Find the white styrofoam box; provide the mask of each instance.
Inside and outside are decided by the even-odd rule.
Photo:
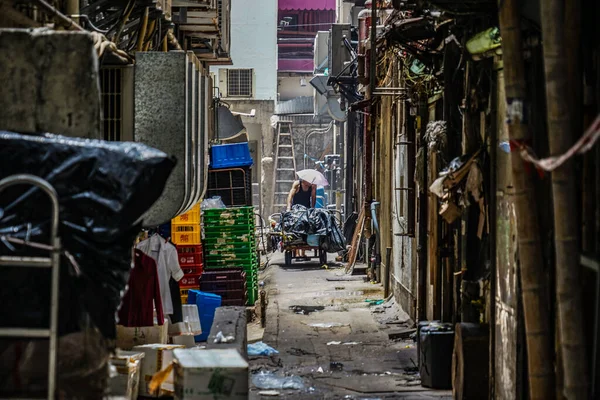
[[[140,353],[124,351],[117,351],[117,354],[110,358],[110,366],[114,367],[116,374],[109,379],[110,396],[120,396],[130,400],[134,400],[138,398],[141,367],[141,361],[146,354]]]
[[[143,352],[145,356],[142,363],[139,394],[142,396],[151,396],[148,390],[148,385],[151,380],[153,375],[165,368],[173,361],[173,350],[185,348],[181,345],[149,344],[146,345],[136,346],[132,349],[137,352]],[[164,383],[162,387],[172,387],[173,383],[173,376],[172,372]]]
[[[172,338],[173,344],[182,345],[186,347],[187,348],[194,348],[196,347],[195,338],[193,335],[179,335],[177,336],[173,336]]]
[[[221,399],[236,400],[244,400],[248,398],[248,382],[249,374],[247,361],[234,349],[220,349],[200,350],[174,349],[175,367],[175,398],[181,400]]]

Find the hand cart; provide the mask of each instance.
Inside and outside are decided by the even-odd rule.
[[[50,268],[52,271],[51,278],[50,325],[49,329],[31,328],[0,328],[0,338],[20,338],[36,339],[49,338],[49,344],[47,399],[55,399],[56,381],[57,348],[58,310],[59,276],[61,243],[58,235],[59,219],[59,207],[58,196],[54,188],[46,181],[33,175],[25,174],[19,174],[0,180],[0,192],[13,185],[31,185],[40,189],[48,195],[52,203],[51,214],[50,244],[36,243],[6,236],[2,240],[11,243],[48,251],[49,257],[28,257],[0,256],[0,267],[17,267]]]
[[[320,264],[327,264],[327,252],[322,248],[320,244],[317,246],[311,246],[307,243],[301,243],[294,240],[292,236],[286,233],[283,228],[283,224],[281,224],[281,231],[277,232],[271,232],[270,235],[278,237],[281,244],[280,248],[284,253],[286,266],[290,266],[294,260],[300,260],[309,261],[313,259],[318,259]],[[314,252],[314,256],[299,256],[298,253],[307,251]],[[282,214],[273,214],[269,217],[272,221],[278,215],[281,220]]]

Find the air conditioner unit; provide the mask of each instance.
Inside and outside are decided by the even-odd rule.
[[[341,73],[344,67],[345,62],[351,61],[351,56],[344,44],[344,38],[350,39],[350,24],[333,24],[330,31],[329,50],[329,76],[335,76]]]

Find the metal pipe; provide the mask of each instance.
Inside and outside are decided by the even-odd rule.
[[[390,282],[390,270],[391,256],[392,248],[387,246],[386,251],[386,257],[384,275],[384,298],[387,298],[389,294],[390,290],[389,284]]]
[[[317,133],[326,133],[331,129],[333,125],[333,121],[331,121],[327,128],[322,129],[316,128],[318,129],[311,129],[307,135],[305,136],[304,141],[303,164],[305,170],[306,168],[306,155],[307,157],[306,150],[306,146],[308,139],[312,134]]]
[[[373,222],[374,227],[377,234],[379,237],[379,226],[376,214],[376,209],[380,204],[381,203],[376,201],[371,203],[371,214]]]
[[[30,0],[36,4],[44,11],[61,23],[63,27],[69,30],[73,30],[84,31],[82,27],[70,18],[63,14],[50,4],[43,0]]]

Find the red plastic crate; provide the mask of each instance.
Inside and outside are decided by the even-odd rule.
[[[195,287],[199,287],[199,284],[200,278],[202,274],[192,274],[188,275],[184,275],[184,277],[179,281],[180,287],[190,287],[194,286]]]
[[[179,263],[182,269],[188,267],[203,266],[203,251],[201,245],[178,245],[177,248]]]

